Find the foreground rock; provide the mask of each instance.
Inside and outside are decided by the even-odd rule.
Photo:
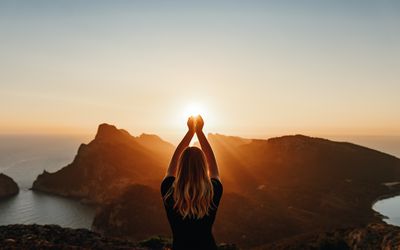
[[[316,234],[301,235],[296,237],[290,238],[270,244],[254,248],[254,250],[293,250],[302,249],[304,250],[309,249],[324,249],[347,250],[354,249],[373,250],[400,249],[400,228],[382,223],[378,223],[376,224],[369,224],[368,226],[360,228],[354,228],[338,229],[333,231]]]
[[[155,236],[157,237],[151,237],[146,240],[137,243],[120,239],[103,237],[99,234],[86,229],[73,229],[65,228],[55,225],[9,225],[5,226],[0,226],[0,249],[74,249],[119,249],[142,250],[155,250],[170,249],[171,245],[171,239]],[[233,245],[228,245],[222,244],[218,249],[233,250],[238,249]]]
[[[0,226],[0,243],[1,249],[142,249],[132,242],[108,238],[102,236],[98,234],[85,229],[69,229],[54,225],[9,225],[5,226]]]
[[[6,226],[0,226],[0,249],[120,249],[143,250],[167,250],[171,248],[171,239],[158,236],[152,236],[143,241],[137,242],[114,238],[105,237],[99,234],[86,229],[73,229],[65,228],[55,225],[8,225]],[[314,233],[304,234],[278,241],[273,243],[251,248],[253,250],[296,250],[301,249],[306,250],[329,249],[341,250],[360,249],[373,250],[400,249],[400,228],[382,223],[375,223],[365,227],[353,228],[346,228],[338,229],[327,232]],[[237,250],[240,249],[231,244],[219,244],[219,250]]]
[[[0,174],[0,199],[3,198],[11,196],[16,194],[20,191],[19,190],[17,183],[11,178],[1,173]]]
[[[127,186],[134,183],[144,184],[155,187],[163,176],[171,155],[174,149],[172,145],[162,140],[158,136],[143,134],[138,137],[132,136],[126,131],[107,124],[101,124],[98,129],[95,139],[88,144],[81,144],[75,158],[71,164],[54,173],[43,172],[43,174],[39,175],[33,184],[32,189],[68,197],[77,198],[90,202],[97,203],[105,203],[120,194],[123,189]]]

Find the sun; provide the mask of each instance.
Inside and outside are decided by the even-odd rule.
[[[187,118],[191,116],[196,116],[201,115],[202,117],[206,117],[207,115],[206,109],[205,109],[204,105],[202,105],[198,103],[192,103],[188,105],[187,105],[184,111],[184,117]]]
[[[189,117],[192,116],[196,116],[201,115],[205,123],[205,129],[208,131],[213,130],[215,127],[216,122],[215,115],[216,109],[213,105],[212,107],[214,108],[210,108],[210,103],[194,102],[186,102],[188,103],[182,105],[181,111],[176,113],[177,115],[177,125],[181,128],[187,129],[186,128],[186,123]]]

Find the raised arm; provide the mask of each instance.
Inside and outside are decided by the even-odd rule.
[[[204,153],[208,164],[210,177],[213,178],[220,179],[219,174],[217,163],[212,149],[203,131],[204,122],[200,114],[197,118],[196,123],[196,133],[202,149]]]
[[[195,121],[194,117],[190,116],[187,122],[188,128],[188,130],[186,134],[182,140],[178,145],[173,155],[171,160],[167,171],[166,176],[176,176],[177,169],[180,156],[184,150],[184,149],[188,147],[195,133]]]

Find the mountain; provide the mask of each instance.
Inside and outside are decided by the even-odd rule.
[[[315,231],[325,231],[348,226],[362,226],[372,222],[379,222],[382,218],[370,207],[379,197],[400,194],[400,186],[391,187],[384,184],[388,182],[398,182],[400,178],[400,160],[393,156],[354,144],[345,142],[337,142],[324,139],[298,135],[278,137],[265,140],[254,140],[234,146],[228,143],[224,136],[214,135],[208,137],[215,151],[221,170],[222,179],[227,190],[233,190],[250,201],[230,203],[223,200],[216,222],[216,233],[219,240],[237,243],[241,246],[254,246],[303,233]],[[232,226],[223,226],[228,221]],[[239,230],[233,225],[240,225]],[[230,169],[229,175],[224,174]],[[231,240],[236,237],[236,241]]]
[[[3,198],[11,196],[17,194],[19,191],[18,185],[17,184],[13,179],[8,176],[1,173],[0,174],[0,199]]]
[[[94,139],[88,144],[81,144],[75,157],[72,163],[54,173],[49,173],[46,171],[39,175],[33,184],[32,189],[36,190],[68,197],[84,199],[89,202],[99,203],[103,203],[111,199],[116,196],[127,186],[135,183],[148,185],[154,187],[159,186],[159,181],[164,175],[174,148],[172,144],[164,141],[156,135],[143,134],[137,137],[132,136],[126,131],[122,129],[117,129],[114,125],[101,124]]]
[[[385,185],[386,182],[400,182],[400,159],[384,153],[347,142],[338,142],[301,135],[285,136],[266,140],[242,138],[209,133],[208,138],[214,150],[220,170],[224,191],[214,228],[217,242],[233,242],[244,248],[249,248],[266,245],[276,241],[310,232],[316,234],[345,227],[363,227],[370,223],[381,222],[381,216],[371,209],[372,203],[384,196],[392,196],[400,192],[400,186]],[[153,135],[132,136],[127,132],[106,124],[101,124],[94,140],[87,145],[81,145],[73,162],[56,173],[44,173],[38,177],[34,184],[33,189],[71,197],[81,198],[95,202],[99,205],[93,224],[93,229],[106,235],[130,239],[139,240],[151,235],[171,235],[160,195],[159,187],[174,149],[172,145]]]
[[[209,134],[209,140],[213,147],[222,172],[225,184],[232,184],[228,189],[235,189],[239,187],[242,192],[251,191],[258,189],[266,189],[270,186],[286,188],[296,188],[300,186],[311,188],[326,188],[330,189],[342,183],[352,183],[367,182],[373,185],[380,184],[384,182],[398,181],[400,176],[400,160],[393,156],[354,144],[298,135],[273,138],[266,140],[253,140],[241,143],[238,139],[235,143],[231,143],[232,138],[220,135]]]
[[[208,138],[214,150],[221,172],[221,177],[225,188],[214,229],[218,242],[233,242],[244,248],[252,247],[308,232],[322,232],[344,227],[364,226],[372,222],[378,222],[382,219],[371,207],[373,202],[381,196],[394,195],[400,191],[399,187],[390,187],[383,184],[400,180],[400,160],[395,157],[370,149],[350,143],[333,141],[299,135],[279,137],[266,140],[251,140],[214,134],[209,134]],[[149,224],[145,230],[157,234],[168,234],[164,211],[161,202],[157,204],[153,202],[160,198],[158,188],[143,196],[125,194],[98,210],[93,223],[93,228],[109,235],[134,239],[141,239],[142,229],[131,225],[146,224],[146,217],[144,211],[152,211],[152,218],[161,225]],[[132,213],[145,215],[132,217]]]

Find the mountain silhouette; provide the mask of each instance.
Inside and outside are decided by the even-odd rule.
[[[266,245],[277,240],[313,232],[318,233],[345,227],[363,227],[370,223],[381,222],[381,216],[371,209],[372,203],[381,197],[394,195],[400,192],[400,185],[383,185],[387,182],[396,182],[400,180],[400,159],[378,151],[350,143],[333,141],[301,135],[283,136],[266,140],[258,139],[248,139],[209,133],[208,138],[214,150],[218,163],[225,192],[222,198],[214,229],[217,241],[235,243],[244,248]],[[56,173],[42,173],[33,184],[33,189],[71,197],[79,198],[99,204],[92,228],[106,235],[139,240],[151,235],[170,235],[169,229],[159,192],[159,187],[174,149],[172,145],[153,135],[131,136],[127,131],[118,129],[111,125],[101,124],[94,140],[87,145],[82,144],[73,162]]]
[[[107,124],[100,124],[95,139],[88,144],[81,144],[75,157],[72,163],[53,174],[46,171],[39,175],[33,184],[32,189],[64,196],[84,199],[90,202],[99,203],[104,202],[117,195],[128,185],[135,183],[140,184],[144,184],[154,187],[159,186],[159,181],[165,173],[165,169],[170,160],[169,158],[174,149],[173,145],[154,135],[149,135],[143,134],[137,137],[132,136],[126,131]]]

